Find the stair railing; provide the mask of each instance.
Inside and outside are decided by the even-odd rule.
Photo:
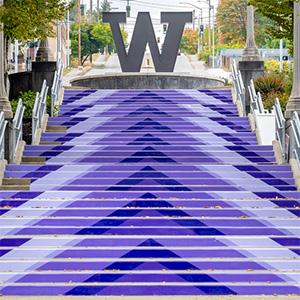
[[[18,105],[12,123],[12,147],[11,156],[10,160],[14,163],[16,159],[16,156],[20,142],[22,141],[23,135],[23,119],[25,108],[22,103],[22,99],[19,99]]]
[[[7,120],[6,122],[5,118],[3,110],[1,113],[0,111],[0,160],[4,160],[5,158],[5,133],[7,124]]]
[[[53,83],[51,90],[51,117],[53,117],[55,112],[55,107],[59,102],[61,95],[62,88],[63,70],[63,64],[61,60],[59,60],[57,66],[58,66],[56,71],[55,72]]]
[[[35,142],[36,136],[38,129],[41,129],[43,125],[47,110],[47,100],[48,88],[46,80],[44,80],[42,87],[41,92],[36,94],[36,97],[33,110],[32,117],[32,144],[36,143]]]
[[[251,79],[250,84],[248,87],[250,98],[250,102],[251,112],[253,113],[257,112],[260,114],[264,114],[268,112],[264,109],[264,107],[262,99],[260,92],[256,92],[256,91],[253,79],[252,81]]]
[[[291,127],[290,142],[290,146],[292,158],[295,158],[299,163],[300,161],[300,121],[297,112],[294,112],[294,113],[291,120]]]
[[[233,82],[234,87],[234,91],[238,104],[241,108],[242,112],[242,116],[246,116],[245,91],[245,87],[242,78],[241,72],[238,70],[236,61],[234,59],[231,65],[231,75]]]
[[[288,151],[288,147],[286,144],[286,128],[285,130],[286,125],[286,121],[284,117],[283,112],[281,107],[280,102],[278,98],[276,98],[274,106],[275,116],[276,127],[276,131],[275,136],[276,134],[276,139],[279,143],[281,150],[283,161],[286,162],[288,154],[287,151]]]

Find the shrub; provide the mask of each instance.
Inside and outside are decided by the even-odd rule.
[[[256,90],[262,94],[267,94],[271,92],[276,93],[284,93],[285,91],[285,83],[284,76],[275,73],[271,73],[260,77],[255,80],[255,86]]]
[[[209,59],[211,54],[210,53],[209,51],[203,50],[205,51],[201,51],[198,56],[198,60],[202,60],[203,61],[207,64],[209,63]]]
[[[280,62],[277,60],[269,60],[265,61],[265,69],[267,73],[275,73],[280,74]],[[289,72],[289,66],[288,62],[284,61],[283,64],[283,73],[288,74]]]
[[[275,103],[275,99],[278,98],[280,102],[283,112],[286,110],[287,103],[289,99],[289,95],[285,93],[271,92],[263,95],[262,96],[264,106],[264,108],[270,111],[272,110]]]
[[[36,96],[36,92],[29,90],[28,91],[22,92],[20,94],[18,98],[11,101],[11,104],[13,112],[15,113],[17,108],[18,102],[20,98],[22,99],[24,107],[25,107],[24,116],[24,120],[31,120],[32,116],[32,113]],[[51,97],[49,96],[47,96],[47,112],[50,113],[51,109]]]

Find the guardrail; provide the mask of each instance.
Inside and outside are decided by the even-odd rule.
[[[3,110],[1,113],[0,111],[0,160],[4,160],[5,158],[5,132],[7,124],[7,120],[6,122],[5,118]]]
[[[298,114],[295,111],[291,120],[291,131],[290,142],[291,154],[291,158],[295,158],[300,164],[300,122]]]
[[[286,130],[286,121],[283,114],[279,99],[277,98],[276,98],[274,106],[276,129],[275,135],[276,139],[279,143],[281,150],[282,158],[285,163],[287,161],[288,153],[288,146],[286,142],[287,141]]]
[[[41,91],[40,93],[37,93],[36,97],[32,114],[32,144],[34,144],[36,139],[36,136],[38,129],[41,129],[47,112],[47,100],[48,88],[46,80],[44,80]]]
[[[234,89],[235,97],[241,110],[241,114],[242,116],[246,116],[246,102],[245,104],[246,99],[245,88],[242,78],[241,72],[238,70],[236,61],[234,59],[231,66],[231,74],[234,86]]]
[[[275,112],[273,110],[270,112],[264,108],[264,107],[261,95],[258,91],[257,93],[256,91],[253,79],[248,87],[250,99],[250,112],[249,116],[252,123],[252,130],[256,132],[256,134],[259,144],[267,145],[271,145],[276,138],[275,134],[276,130]]]
[[[22,103],[22,99],[19,99],[18,105],[12,123],[12,145],[10,161],[14,163],[15,163],[16,159],[16,156],[20,142],[22,141],[23,135],[23,119],[25,108]]]
[[[51,117],[53,117],[55,112],[55,106],[60,103],[59,102],[61,98],[62,87],[63,71],[63,64],[61,60],[59,60],[57,64],[57,69],[55,72],[53,83],[51,90]]]
[[[249,93],[250,97],[250,104],[251,112],[253,113],[256,111],[261,114],[269,113],[268,112],[268,111],[264,109],[264,107],[262,99],[260,92],[256,92],[255,86],[253,80],[250,81],[250,86],[248,86]]]

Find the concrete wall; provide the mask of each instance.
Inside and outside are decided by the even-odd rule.
[[[56,68],[56,62],[32,62],[32,72],[23,72],[11,74],[9,75],[10,85],[10,91],[9,96],[10,100],[15,99],[19,96],[19,93],[27,90],[40,91],[44,79],[46,79],[49,87],[49,94],[50,94]]]
[[[79,87],[97,89],[207,89],[224,87],[224,81],[220,79],[209,78],[186,75],[165,73],[141,74],[143,73],[124,73],[117,75],[93,76],[89,76],[77,78],[71,81],[72,86]]]

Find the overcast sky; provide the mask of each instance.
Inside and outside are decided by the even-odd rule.
[[[197,5],[195,6],[203,7],[203,11],[204,23],[207,23],[208,9],[207,0],[200,0],[202,1],[194,0],[160,0],[130,0],[130,4],[132,13],[132,17],[135,17],[139,11],[150,11],[152,18],[157,19],[160,17],[160,11],[191,11],[195,9],[198,16],[199,10],[189,4]],[[113,9],[113,11],[125,11],[126,9],[127,0],[113,0],[109,2],[111,2],[111,6]],[[218,0],[211,0],[211,4],[217,6]],[[89,7],[90,0],[81,0]],[[96,8],[97,0],[93,0],[93,4]],[[100,0],[101,4],[102,0]]]

